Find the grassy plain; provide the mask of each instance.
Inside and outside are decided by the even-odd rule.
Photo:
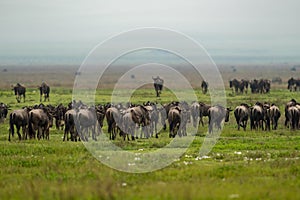
[[[253,104],[257,101],[267,101],[278,105],[282,113],[278,130],[269,132],[257,131],[237,131],[237,127],[232,113],[217,143],[207,157],[199,158],[199,150],[207,131],[207,125],[200,127],[194,141],[183,156],[166,168],[153,172],[141,174],[133,174],[117,171],[102,164],[93,157],[85,148],[82,143],[62,142],[63,132],[57,130],[53,127],[50,132],[50,141],[43,140],[39,141],[35,140],[19,141],[15,137],[12,142],[8,142],[8,119],[4,124],[0,124],[0,193],[1,199],[300,199],[300,131],[291,131],[283,126],[284,116],[283,111],[285,102],[292,98],[300,99],[300,93],[291,93],[280,86],[272,89],[269,95],[250,94],[244,95],[232,95],[230,90],[226,90],[228,106],[233,108],[242,102]],[[152,138],[148,140],[142,139],[135,141],[124,142],[119,137],[115,143],[126,149],[138,149],[143,148],[144,153],[160,147],[169,142],[168,133],[162,131],[159,139]],[[38,103],[39,96],[35,88],[28,89],[26,102],[17,104],[12,91],[8,89],[0,91],[1,101],[10,105],[12,110],[23,106]],[[164,90],[161,99],[154,98],[154,89],[140,89],[135,92],[132,98],[132,102],[144,102],[150,100],[162,103],[171,101],[175,98],[171,91]],[[52,87],[49,103],[55,105],[59,103],[67,104],[72,98],[72,91],[70,87]],[[96,103],[104,103],[110,101],[111,89],[97,90]],[[196,94],[200,101],[210,103],[210,95],[202,95],[198,89]],[[103,129],[107,131],[106,123]]]

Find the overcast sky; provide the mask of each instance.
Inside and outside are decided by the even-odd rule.
[[[149,1],[137,0],[80,0],[72,1],[54,0],[50,1],[36,0],[0,0],[0,57],[13,56],[65,56],[83,58],[95,45],[111,36],[123,31],[141,27],[160,27],[173,29],[188,35],[196,40],[204,46],[212,56],[237,56],[241,55],[260,56],[289,56],[300,57],[300,28],[299,24],[300,14],[300,1],[296,0],[195,0],[182,1],[176,0],[153,0]]]

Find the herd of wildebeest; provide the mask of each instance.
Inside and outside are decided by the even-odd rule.
[[[204,127],[203,117],[208,117],[208,133],[210,134],[216,130],[220,130],[224,121],[228,123],[231,110],[233,111],[239,131],[241,126],[245,131],[249,120],[251,130],[276,130],[278,126],[278,121],[281,116],[279,108],[274,104],[257,102],[251,106],[245,103],[238,105],[234,110],[217,105],[209,105],[202,102],[193,102],[191,103],[174,101],[166,104],[159,104],[155,102],[147,102],[137,105],[129,102],[125,104],[120,103],[116,104],[108,103],[89,106],[80,101],[73,100],[66,106],[60,104],[56,106],[40,104],[32,106],[26,106],[21,109],[13,110],[9,115],[9,133],[8,140],[10,141],[16,130],[19,140],[31,139],[35,138],[40,139],[49,139],[50,127],[52,127],[54,119],[56,128],[64,131],[63,141],[67,140],[76,141],[80,140],[87,141],[91,136],[94,141],[102,133],[103,123],[106,118],[109,139],[114,140],[118,135],[124,139],[133,140],[137,138],[147,138],[154,137],[158,138],[159,133],[158,124],[162,125],[164,130],[166,130],[166,125],[169,124],[169,137],[182,136],[187,136],[187,124],[191,122],[194,128],[201,124]],[[234,88],[233,91],[237,93],[246,93],[249,85],[252,93],[266,93],[270,92],[270,81],[265,79],[249,81],[233,79],[229,81],[230,88]],[[284,112],[285,118],[285,126],[293,130],[300,129],[300,103],[293,99],[286,103]],[[44,101],[49,100],[50,87],[44,81],[39,88],[40,92],[40,102],[44,95]],[[25,96],[26,88],[19,83],[13,88],[18,103],[22,96],[25,101]],[[7,118],[10,108],[5,104],[0,102],[0,119],[2,123]],[[153,79],[156,95],[159,96],[163,88],[163,80],[158,77]],[[291,78],[288,82],[288,89],[295,92],[300,84],[300,80]],[[204,80],[201,85],[203,94],[207,92],[208,84]],[[20,131],[22,128],[22,136]]]

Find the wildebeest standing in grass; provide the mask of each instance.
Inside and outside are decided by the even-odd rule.
[[[70,137],[71,141],[76,141],[77,143],[77,137],[79,141],[80,139],[80,138],[77,131],[75,124],[76,116],[77,116],[76,111],[75,109],[71,109],[67,111],[66,112],[64,116],[65,126],[63,141],[67,140],[65,139],[69,140],[68,134],[70,134]]]
[[[129,135],[130,135],[132,140],[135,140],[135,135],[134,137],[135,129],[135,125],[136,125],[133,119],[132,113],[133,111],[132,109],[130,112],[126,112],[122,114],[120,125],[119,125],[121,137],[122,135],[125,142],[126,136],[129,141]]]
[[[203,80],[201,84],[202,92],[204,94],[206,94],[208,90],[208,82],[207,82]]]
[[[53,117],[51,113],[50,112],[49,108],[45,107],[44,107],[40,109],[34,109],[29,112],[29,122],[28,126],[29,132],[29,137],[31,138],[35,138],[36,135],[35,132],[37,129],[37,137],[38,139],[45,138],[49,140],[49,130],[53,123]]]
[[[200,106],[199,111],[200,109],[199,114],[199,119],[200,117],[199,121],[200,119],[199,123],[203,124],[201,125],[204,126],[203,118],[204,116],[208,116],[209,115],[208,112],[209,108],[211,108],[211,106],[207,104],[200,102],[199,104]]]
[[[138,105],[138,106],[133,107],[126,110],[126,112],[131,112],[132,114],[132,118],[134,122],[135,123],[137,128],[141,128],[140,138],[142,138],[144,133],[145,138],[149,138],[150,136],[150,125],[151,121],[150,118],[150,114],[146,107],[142,105]],[[136,136],[137,138],[137,134],[136,132]]]
[[[233,111],[229,108],[225,108],[219,105],[215,105],[217,106],[212,106],[212,107],[208,109],[209,125],[209,133],[212,133],[214,125],[216,126],[219,131],[222,128],[221,125],[223,121],[228,122],[229,120],[229,115],[230,111]]]
[[[6,119],[8,112],[8,106],[6,104],[2,103],[0,103],[0,123],[4,122],[5,118]]]
[[[119,110],[117,108],[113,107],[108,107],[110,108],[107,108],[105,115],[107,122],[109,137],[110,140],[114,140],[116,137],[118,130],[118,126],[120,123],[121,118],[121,114]]]
[[[15,93],[17,102],[20,103],[21,101],[22,95],[23,97],[23,99],[25,103],[25,98],[26,88],[19,83],[17,83],[17,85],[13,87],[14,93]]]
[[[148,103],[143,106],[148,110],[150,118],[150,130],[149,130],[152,138],[153,134],[154,133],[156,138],[158,138],[157,126],[159,118],[159,112],[155,103],[147,102]]]
[[[152,78],[154,81],[154,86],[156,93],[156,97],[159,97],[163,88],[164,80],[162,79],[158,76],[156,78],[152,77]]]
[[[272,104],[269,110],[270,110],[270,118],[272,126],[272,129],[275,130],[277,129],[278,125],[278,121],[281,115],[280,111],[278,107],[276,105]]]
[[[289,120],[290,122],[289,118],[288,114],[287,116],[288,112],[288,108],[294,106],[298,105],[297,104],[297,101],[295,99],[291,99],[290,101],[286,103],[285,108],[285,127],[289,126],[288,125]]]
[[[67,108],[61,103],[55,107],[54,110],[54,114],[56,129],[59,130],[63,130],[64,124],[65,126],[64,116],[67,110]]]
[[[85,108],[79,109],[78,113],[77,111],[76,123],[76,127],[82,141],[88,141],[88,138],[91,131],[92,133],[92,139],[96,141],[97,140],[96,136],[97,124],[97,120],[96,111],[94,107],[88,107],[90,108]]]
[[[238,129],[239,131],[241,126],[244,130],[245,131],[247,126],[247,122],[250,114],[250,109],[248,105],[246,104],[241,104],[241,105],[236,107],[234,111],[234,115],[236,120],[236,122],[238,126]]]
[[[299,128],[299,123],[300,113],[299,108],[296,107],[298,106],[292,106],[288,108],[286,112],[287,112],[286,114],[288,122],[287,122],[290,127],[291,130],[295,130]]]
[[[258,130],[260,127],[262,131],[263,130],[264,114],[263,105],[259,102],[257,102],[254,106],[250,108],[250,126],[251,130],[256,129],[254,130]]]
[[[22,109],[15,110],[10,114],[9,123],[9,136],[8,140],[11,141],[11,136],[13,137],[15,132],[14,131],[14,126],[16,126],[17,132],[19,139],[19,140],[23,140],[27,139],[28,129],[28,123],[29,117],[28,119],[28,114],[30,110],[29,108],[26,108]],[[23,136],[21,138],[20,129],[21,127]]]
[[[191,112],[191,113],[193,124],[193,125],[196,129],[198,123],[200,123],[199,119],[197,118],[199,118],[200,110],[200,104],[198,102],[193,102],[191,105],[191,110],[190,108]]]
[[[49,98],[50,91],[50,87],[51,86],[47,85],[44,81],[39,88],[40,92],[40,101],[42,101],[42,96],[44,96],[44,101],[49,100],[47,101],[51,100]]]

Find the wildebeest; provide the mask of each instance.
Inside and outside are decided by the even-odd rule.
[[[108,128],[108,132],[110,136],[108,137],[112,140],[114,140],[116,138],[117,132],[118,127],[117,127],[120,123],[121,118],[121,114],[119,110],[118,109],[114,107],[111,107],[107,109],[105,114],[107,122]]]
[[[201,84],[202,92],[204,94],[206,94],[208,90],[208,82],[207,82],[203,80]]]
[[[199,117],[200,119],[199,123],[203,124],[201,125],[204,126],[203,118],[204,116],[208,116],[209,115],[208,111],[210,107],[211,109],[211,106],[207,104],[200,102],[199,104],[200,106],[199,111],[200,109],[199,113]]]
[[[272,104],[269,110],[270,110],[270,118],[272,126],[272,129],[275,130],[277,129],[278,125],[278,121],[281,115],[280,111],[278,107],[276,105]]]
[[[252,131],[253,129],[258,130],[260,127],[263,131],[264,114],[264,111],[263,104],[262,104],[259,102],[257,102],[254,106],[250,108],[250,127]]]
[[[288,112],[288,108],[294,106],[298,105],[297,104],[297,101],[295,99],[291,99],[290,101],[286,103],[285,108],[285,126],[287,126],[289,121],[290,121],[288,114],[287,116]]]
[[[247,123],[250,113],[250,109],[248,105],[243,103],[244,104],[240,104],[242,105],[236,107],[234,111],[234,115],[236,120],[236,122],[238,126],[238,130],[240,130],[240,125],[245,131],[246,129]]]
[[[219,105],[215,105],[217,106],[212,106],[212,107],[208,109],[209,125],[209,133],[211,133],[213,132],[213,128],[214,124],[220,131],[222,122],[224,119],[226,123],[227,122],[229,121],[229,115],[230,111],[233,111],[229,108],[225,108]]]
[[[64,116],[66,112],[67,108],[60,103],[60,104],[55,107],[54,110],[54,115],[56,128],[58,130],[63,130],[63,126],[65,125]]]
[[[14,126],[16,126],[17,132],[19,139],[19,140],[23,140],[27,139],[28,127],[28,114],[30,110],[31,109],[25,108],[23,109],[14,110],[10,115],[9,122],[10,129],[9,127],[9,134],[8,141],[11,141],[11,135],[13,138],[14,134]],[[21,127],[23,136],[21,138],[20,129]]]
[[[6,104],[2,103],[0,103],[0,123],[4,122],[5,118],[6,119],[8,112],[8,106]]]
[[[250,82],[250,84],[251,92],[254,93],[269,93],[271,88],[271,81],[266,79],[262,79],[258,80],[255,79]]]
[[[300,90],[300,79],[294,79],[292,76],[288,81],[288,85],[287,89],[289,89],[292,93],[292,91],[296,91]]]
[[[53,119],[53,117],[51,113],[50,112],[49,108],[45,107],[41,108],[43,109],[34,109],[29,112],[29,122],[28,126],[29,132],[29,137],[31,138],[35,138],[36,134],[35,133],[36,129],[38,131],[37,136],[38,139],[45,138],[49,140],[49,128],[52,127]]]
[[[168,114],[169,130],[169,138],[174,137],[178,134],[181,138],[181,136],[185,136],[187,135],[186,130],[186,126],[189,121],[189,118],[188,111],[184,108],[177,106],[175,106],[170,109]]]
[[[44,96],[44,100],[45,102],[48,98],[48,102],[50,100],[49,97],[50,91],[50,87],[51,86],[47,85],[44,81],[39,88],[40,92],[40,101],[42,101],[42,96]]]
[[[156,104],[150,102],[146,102],[148,103],[143,106],[148,110],[150,118],[150,130],[149,130],[152,138],[153,133],[155,133],[155,137],[158,138],[157,126],[159,118],[159,112],[157,108]]]
[[[290,108],[289,106],[286,112],[287,119],[288,121],[287,123],[291,130],[295,130],[299,128],[299,121],[300,113],[299,108],[296,107],[298,106],[291,106]]]
[[[25,98],[26,88],[19,83],[17,83],[17,85],[13,87],[14,93],[15,93],[17,102],[20,103],[22,97],[23,95],[23,99],[25,103]]]
[[[200,104],[197,102],[193,102],[191,106],[191,113],[193,124],[193,125],[196,129],[197,123],[198,125],[198,120],[200,113]]]
[[[163,88],[164,80],[162,79],[158,76],[156,78],[152,77],[152,78],[154,81],[154,86],[156,93],[156,97],[159,97]]]
[[[97,140],[96,136],[97,126],[97,118],[96,111],[94,107],[89,107],[87,108],[82,108],[77,112],[76,121],[76,128],[80,137],[82,141],[88,141],[88,137],[91,130],[92,133],[92,138],[93,140]]]
[[[131,135],[131,139],[134,140],[135,140],[135,135],[134,137],[135,129],[135,125],[136,125],[133,119],[132,112],[133,112],[131,109],[131,112],[126,112],[122,115],[120,128],[121,134],[122,135],[124,140],[126,139],[126,135],[128,140],[129,140],[129,135]]]
[[[243,79],[240,81],[236,79],[231,80],[229,82],[230,88],[232,88],[233,92],[234,90],[236,94],[241,93],[242,95],[245,91],[246,94],[247,92],[249,81]]]
[[[70,137],[71,141],[77,141],[77,137],[80,141],[80,136],[79,138],[78,132],[76,128],[75,122],[77,114],[75,109],[71,109],[67,111],[66,112],[64,116],[65,126],[63,141],[67,140],[65,139],[69,140],[68,134],[70,134]]]
[[[148,138],[150,137],[150,129],[149,131],[151,121],[150,118],[150,114],[146,107],[141,105],[139,105],[134,107],[133,107],[126,110],[126,112],[131,112],[132,114],[132,118],[134,122],[136,125],[136,127],[140,127],[141,126],[142,128],[140,136],[142,139],[142,135],[143,133],[145,137]]]

